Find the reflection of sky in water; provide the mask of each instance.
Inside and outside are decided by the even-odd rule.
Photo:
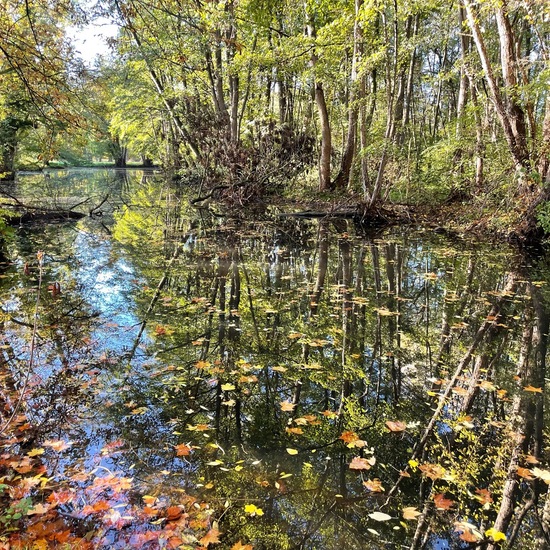
[[[76,264],[74,274],[75,278],[83,287],[84,292],[93,308],[100,313],[102,318],[109,319],[110,327],[101,326],[94,333],[95,339],[99,341],[100,345],[110,350],[119,351],[132,346],[137,330],[130,330],[140,322],[135,313],[135,305],[132,295],[134,284],[134,272],[132,267],[126,259],[117,254],[116,245],[106,239],[102,239],[90,233],[80,232],[75,241],[74,251]],[[116,329],[116,339],[113,334],[113,329]]]

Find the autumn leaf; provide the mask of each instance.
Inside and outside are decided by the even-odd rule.
[[[534,476],[542,480],[543,481],[548,485],[550,485],[550,471],[546,470],[543,470],[537,467],[536,467],[531,470],[531,471]]]
[[[421,512],[419,511],[414,507],[404,507],[402,511],[402,515],[405,520],[413,520],[417,519],[417,517],[421,515]]]
[[[187,428],[188,431],[200,431],[198,432],[206,431],[210,429],[210,426],[207,424],[199,424],[195,425],[188,425]]]
[[[227,384],[222,384],[221,387],[222,391],[231,391],[235,390],[235,385],[230,383],[225,383]]]
[[[40,448],[35,448],[30,451],[26,454],[30,457],[33,457],[38,456],[44,454],[45,450],[46,449]]]
[[[246,504],[244,508],[245,513],[251,516],[263,516],[264,512],[261,508],[257,507],[253,504]]]
[[[434,495],[433,499],[437,509],[442,510],[448,510],[454,505],[454,501],[450,500],[451,499],[446,499],[444,494],[442,493]]]
[[[27,511],[27,515],[42,515],[46,513],[50,510],[50,506],[49,505],[45,505],[41,503],[39,503]]]
[[[180,444],[175,446],[177,456],[189,456],[192,449],[188,446],[184,444]]]
[[[375,461],[374,457],[367,459],[359,457],[354,457],[349,465],[349,469],[358,470],[369,470],[374,465]]]
[[[494,542],[506,541],[507,538],[505,534],[497,530],[493,527],[485,531],[485,535],[488,537],[492,538]]]
[[[384,492],[385,490],[381,483],[380,479],[376,478],[373,480],[368,480],[363,482],[363,485],[371,492]]]
[[[426,464],[419,465],[419,469],[429,478],[435,481],[444,477],[445,473],[445,469],[440,465],[436,464],[424,463]]]
[[[405,430],[406,430],[406,425],[404,422],[400,421],[386,421],[385,424],[389,431],[394,432],[401,432]]]
[[[217,529],[213,528],[208,531],[208,532],[204,537],[200,539],[199,543],[207,548],[209,544],[215,544],[220,543],[219,536],[220,532]]]
[[[63,440],[53,441],[55,440],[48,440],[43,443],[43,447],[48,447],[58,452],[65,450],[71,446],[72,442],[66,442]]]
[[[470,543],[474,543],[479,541],[484,538],[480,531],[478,530],[476,526],[466,521],[455,522],[455,532],[460,532],[459,538],[464,541]]]
[[[298,450],[291,448],[287,448],[286,451],[289,455],[296,455],[298,454]]]
[[[375,512],[367,515],[367,516],[376,521],[387,521],[393,518],[389,515],[381,512]]]
[[[355,432],[349,431],[344,431],[339,438],[340,439],[346,443],[347,445],[354,442],[359,439],[359,437]]]
[[[543,391],[542,388],[538,387],[534,387],[531,385],[524,387],[524,391],[536,393],[541,393],[542,395]]]
[[[182,513],[182,509],[178,506],[171,506],[167,508],[166,513],[166,517],[168,521],[175,521],[181,517]]]
[[[490,490],[484,489],[476,489],[476,491],[475,491],[477,495],[475,498],[483,505],[489,504],[493,502],[493,500],[489,491]]]
[[[517,467],[517,475],[522,478],[529,480],[533,480],[535,478],[533,478],[531,470],[528,469],[523,467]]]
[[[281,410],[286,412],[290,412],[294,410],[296,406],[296,404],[292,403],[287,400],[288,401],[284,401],[280,402],[280,406]]]
[[[236,542],[231,548],[231,550],[253,550],[253,546],[249,544],[247,544],[243,545],[241,541]]]
[[[304,433],[302,428],[296,427],[288,427],[284,430],[288,433],[296,435],[301,435]]]

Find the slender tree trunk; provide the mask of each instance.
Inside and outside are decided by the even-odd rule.
[[[470,0],[462,0],[466,13],[467,20],[485,74],[489,90],[489,95],[495,108],[509,148],[513,162],[517,169],[523,169],[528,167],[529,157],[524,141],[516,139],[516,134],[521,125],[519,120],[514,120],[514,116],[519,116],[516,112],[508,113],[505,101],[496,80],[481,31],[473,4]],[[506,42],[509,38],[507,34],[507,27],[502,21],[499,25],[499,37],[501,41],[501,51],[507,56],[508,48]],[[501,61],[508,66],[510,59]],[[503,67],[503,71],[509,75],[509,70]],[[503,15],[497,15],[497,19]]]
[[[353,46],[352,63],[350,79],[348,115],[348,129],[346,143],[342,159],[340,171],[336,178],[334,183],[336,188],[344,188],[348,186],[350,182],[350,175],[356,150],[358,112],[359,110],[356,101],[358,77],[358,59],[360,44],[362,37],[361,29],[359,23],[359,12],[364,0],[355,0],[355,16],[353,36]]]
[[[321,82],[316,79],[314,93],[321,130],[321,142],[319,164],[319,190],[324,191],[332,189],[331,174],[332,136],[329,117],[323,86]],[[308,12],[307,3],[305,5],[307,24],[307,34],[310,39],[314,40],[316,36],[316,31],[310,16]],[[313,68],[317,65],[318,58],[314,48],[310,62]]]
[[[315,86],[315,100],[317,107],[321,128],[321,147],[319,163],[319,190],[322,191],[330,190],[332,188],[331,181],[331,163],[332,141],[332,137],[328,111],[323,88],[321,83],[317,82]]]

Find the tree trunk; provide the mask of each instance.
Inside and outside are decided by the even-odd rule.
[[[358,76],[358,57],[362,35],[358,15],[364,0],[355,0],[355,16],[353,36],[353,46],[352,63],[350,79],[348,115],[348,129],[346,143],[342,159],[340,171],[335,180],[333,185],[337,188],[346,188],[350,182],[350,175],[356,151],[358,113],[358,107],[356,103]]]
[[[517,134],[521,131],[520,113],[516,110],[508,111],[504,98],[498,86],[479,25],[477,15],[470,0],[462,0],[466,13],[466,18],[476,46],[488,85],[490,98],[493,103],[506,139],[515,167],[519,170],[527,168],[529,163],[529,155],[524,142]],[[508,56],[509,26],[502,21],[499,25],[499,37],[501,44],[501,52],[504,57]],[[503,74],[510,75],[509,65],[513,62],[509,59],[502,59],[503,67]],[[503,18],[503,13],[497,15],[497,20]]]

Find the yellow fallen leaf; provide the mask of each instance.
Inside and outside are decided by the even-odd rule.
[[[296,455],[298,454],[298,450],[290,448],[287,448],[286,450],[288,454],[292,455]]]
[[[35,448],[28,452],[27,455],[30,457],[38,456],[44,454],[45,450],[42,448]]]

